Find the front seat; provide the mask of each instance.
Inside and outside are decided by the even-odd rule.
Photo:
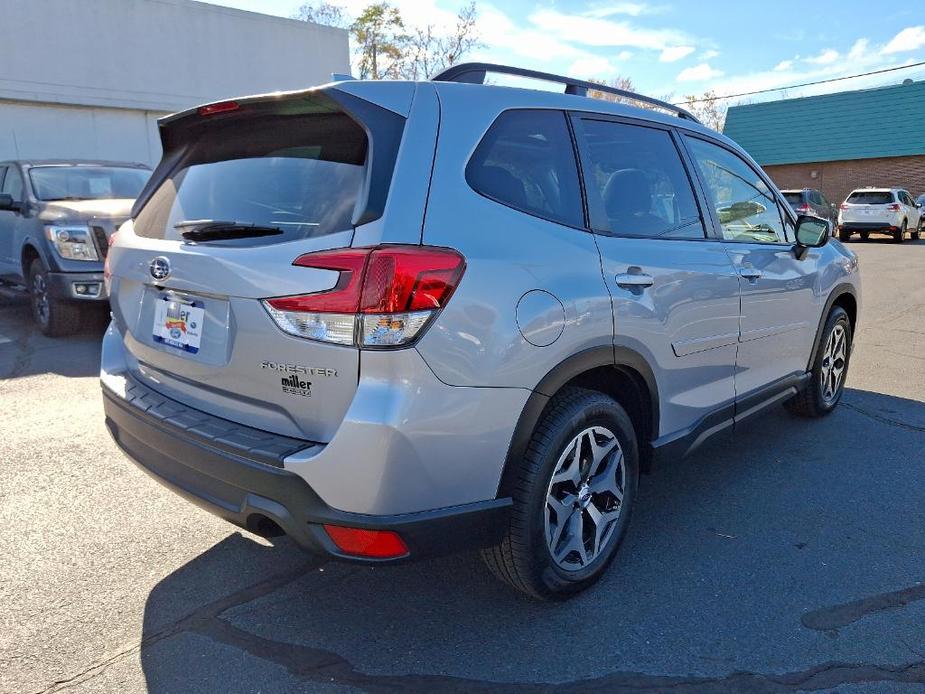
[[[611,223],[611,230],[616,233],[641,236],[656,235],[671,226],[663,219],[650,213],[652,202],[651,187],[645,174],[640,169],[623,169],[612,174],[605,186],[603,192],[605,211]]]

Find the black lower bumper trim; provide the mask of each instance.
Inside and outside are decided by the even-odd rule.
[[[882,223],[844,223],[837,228],[842,231],[855,232],[882,233],[891,233],[899,229],[898,227]]]
[[[312,489],[302,477],[244,453],[235,453],[217,442],[214,446],[200,434],[192,434],[183,427],[139,409],[103,385],[106,425],[116,443],[134,463],[165,486],[204,509],[238,526],[260,534],[268,518],[307,551],[335,558],[372,563],[405,561],[493,545],[500,541],[510,512],[511,499],[498,499],[423,512],[385,516],[350,513],[331,508]],[[322,524],[396,531],[408,546],[409,556],[394,560],[364,559],[342,554],[323,529]]]
[[[49,272],[46,277],[49,296],[56,299],[85,302],[108,301],[108,297],[102,272]],[[74,293],[73,288],[74,283],[93,285],[98,285],[98,295],[78,295]]]

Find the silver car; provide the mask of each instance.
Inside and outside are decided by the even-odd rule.
[[[312,553],[358,562],[395,562],[478,547],[497,576],[535,598],[560,599],[586,588],[602,575],[626,534],[640,475],[657,462],[678,460],[709,438],[778,403],[805,417],[829,414],[842,395],[861,298],[856,256],[831,237],[826,220],[796,216],[766,175],[739,147],[674,106],[624,92],[650,109],[586,98],[589,83],[503,66],[465,63],[424,82],[340,81],[302,92],[258,96],[210,104],[160,121],[164,156],[109,252],[113,322],[104,339],[101,371],[107,427],[126,454],[157,480],[217,515],[263,536],[286,534]],[[560,82],[565,93],[483,85],[489,71]]]

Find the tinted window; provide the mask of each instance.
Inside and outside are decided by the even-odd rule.
[[[725,239],[735,241],[750,241],[766,243],[786,243],[786,238],[780,212],[773,194],[759,174],[743,159],[729,150],[697,138],[686,138],[702,178],[707,194],[714,208]]]
[[[783,195],[786,201],[792,206],[799,206],[802,202],[802,193],[785,192]]]
[[[324,235],[352,228],[353,211],[363,190],[367,143],[364,129],[344,113],[328,113],[283,117],[256,118],[207,131],[196,141],[195,148],[182,166],[161,183],[139,213],[135,223],[136,233],[145,237],[176,239],[193,230],[197,223],[212,220],[267,228],[276,232],[272,235],[242,240],[227,241],[225,245],[261,245]]]
[[[120,167],[82,166],[37,166],[29,169],[29,175],[35,195],[39,200],[47,201],[62,200],[120,199],[134,199],[139,194],[151,172],[143,169]]]
[[[664,130],[600,120],[584,119],[579,122],[586,185],[590,208],[596,211],[593,227],[619,235],[643,237],[704,238],[705,233],[691,184],[670,134]]]
[[[846,202],[854,204],[889,204],[894,202],[892,192],[857,191],[850,194]]]
[[[3,180],[3,184],[0,192],[10,194],[14,201],[20,202],[23,201],[23,183],[21,175],[15,166],[9,166],[6,170],[6,174]]]
[[[476,191],[499,202],[530,214],[575,227],[583,226],[583,215],[577,169],[565,114],[559,111],[513,110],[501,114],[493,124],[476,150],[466,169],[466,177],[469,184]]]

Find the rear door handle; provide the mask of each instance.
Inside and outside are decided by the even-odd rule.
[[[739,275],[744,278],[749,280],[754,281],[762,277],[762,272],[755,268],[748,267],[739,269]]]
[[[650,275],[642,273],[620,273],[615,276],[615,281],[618,286],[624,288],[643,288],[651,286],[654,282],[654,278]]]

